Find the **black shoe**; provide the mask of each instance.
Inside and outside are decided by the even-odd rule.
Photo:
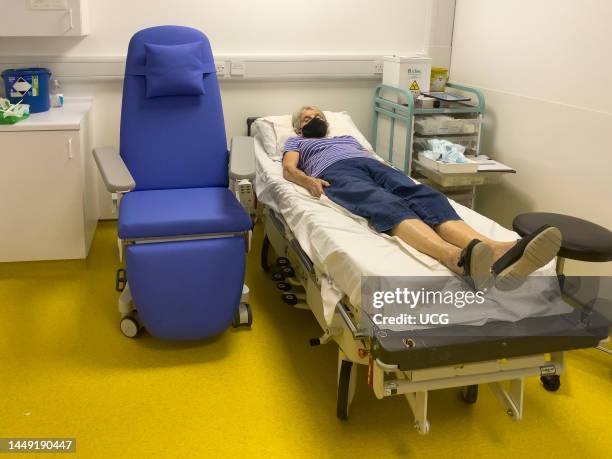
[[[493,261],[493,251],[488,245],[477,239],[473,239],[462,252],[459,261],[458,266],[463,268],[463,276],[466,282],[475,290],[481,290],[486,287],[491,276],[491,265]]]
[[[492,265],[492,271],[495,276],[495,285],[500,290],[512,290],[517,288],[524,283],[526,279],[530,274],[544,266],[554,259],[561,247],[562,237],[561,233],[559,229],[548,225],[545,225],[523,238],[496,262]]]

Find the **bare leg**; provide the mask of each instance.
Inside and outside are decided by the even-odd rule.
[[[462,270],[457,265],[460,259],[461,249],[456,246],[446,241],[441,237],[430,227],[420,220],[414,219],[409,219],[401,222],[392,229],[391,234],[398,237],[411,246],[420,251],[436,259],[457,274],[462,274]]]
[[[478,239],[490,246],[494,254],[494,261],[496,261],[515,245],[517,241],[509,242],[502,242],[493,240],[477,232],[471,227],[461,220],[448,221],[435,227],[436,233],[443,239],[448,242],[461,248],[465,247],[474,239]]]

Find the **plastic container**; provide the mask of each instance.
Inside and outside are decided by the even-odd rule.
[[[60,84],[56,78],[53,82],[53,89],[51,90],[50,99],[51,106],[55,108],[62,108],[64,101],[64,97],[60,89]]]
[[[469,159],[468,158],[466,163],[457,164],[453,163],[447,163],[433,160],[423,155],[423,153],[419,153],[419,161],[423,166],[444,174],[459,173],[474,173],[478,172],[478,163]]]
[[[456,137],[448,136],[444,137],[438,137],[443,140],[446,140],[452,143],[461,145],[466,148],[465,155],[475,156],[478,142],[477,136]],[[414,147],[414,152],[418,153],[432,149],[427,141],[433,138],[425,138],[415,137],[413,145]]]
[[[473,134],[477,134],[480,123],[480,119],[470,119],[454,118],[446,116],[427,116],[415,120],[415,133],[422,135],[440,135]]]
[[[14,104],[22,101],[30,106],[30,113],[35,113],[48,111],[50,107],[49,88],[49,80],[52,72],[46,68],[23,68],[21,69],[8,69],[2,72],[2,77],[4,81],[6,97]]]
[[[445,92],[449,74],[448,69],[444,68],[435,67],[431,69],[431,81],[430,86],[432,92]]]

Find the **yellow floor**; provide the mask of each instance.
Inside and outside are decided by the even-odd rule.
[[[307,341],[320,333],[310,312],[292,309],[281,302],[271,282],[267,280],[258,265],[261,228],[257,228],[254,247],[249,258],[247,281],[251,288],[255,323],[251,331],[228,331],[220,337],[199,343],[164,342],[145,336],[131,341],[119,333],[114,278],[117,262],[115,224],[101,222],[88,261],[0,264],[0,437],[77,437],[78,457],[120,458],[149,457],[427,457],[604,457],[612,452],[612,357],[593,350],[570,352],[561,390],[554,394],[544,391],[535,377],[526,383],[525,418],[520,424],[507,417],[489,390],[483,387],[478,403],[470,408],[458,399],[458,390],[434,391],[430,396],[431,435],[423,437],[416,434],[406,401],[399,397],[377,400],[367,388],[365,371],[360,372],[359,386],[348,423],[335,418],[336,365],[337,349],[334,344],[311,349]]]

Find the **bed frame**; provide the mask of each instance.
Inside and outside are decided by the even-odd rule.
[[[321,286],[313,263],[305,253],[282,217],[269,208],[264,207],[263,218],[265,232],[260,263],[265,271],[270,271],[270,247],[279,257],[276,262],[282,271],[273,276],[274,280],[303,289],[303,294],[284,293],[286,303],[311,310],[324,332],[320,339],[312,340],[311,345],[325,344],[333,340],[339,345],[337,416],[347,420],[356,385],[356,364],[368,365],[368,383],[378,399],[401,394],[405,396],[414,415],[416,430],[423,435],[429,432],[430,424],[427,418],[428,391],[456,387],[463,388],[463,398],[466,403],[476,403],[479,384],[488,384],[502,404],[507,414],[517,421],[523,417],[524,377],[540,376],[546,390],[558,390],[564,366],[564,352],[568,350],[595,347],[608,336],[609,323],[602,316],[590,314],[588,322],[580,310],[560,316],[529,318],[512,324],[512,333],[504,336],[503,331],[509,324],[501,322],[492,322],[480,327],[483,333],[478,338],[459,333],[462,326],[449,327],[448,337],[429,330],[397,332],[379,329],[372,323],[366,328],[358,323],[359,311],[345,298],[337,305],[331,325],[327,325],[323,315],[323,302],[320,290]],[[517,327],[524,332],[519,337],[516,332]]]

